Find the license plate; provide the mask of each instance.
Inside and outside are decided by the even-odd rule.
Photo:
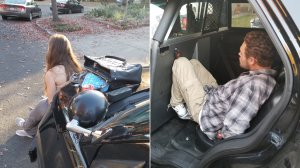
[[[13,7],[9,8],[10,11],[15,11],[15,8],[11,8]]]

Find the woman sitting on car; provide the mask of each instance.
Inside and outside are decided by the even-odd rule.
[[[26,136],[32,138],[36,133],[38,125],[44,115],[48,110],[49,105],[57,91],[67,84],[67,82],[72,74],[72,73],[77,72],[83,71],[76,57],[73,52],[70,42],[66,36],[59,34],[55,34],[50,37],[48,46],[48,50],[46,54],[46,72],[44,78],[45,86],[44,90],[46,98],[40,100],[36,107],[29,113],[29,117],[26,120],[17,116],[16,121],[16,125],[23,129],[15,131],[18,136]]]

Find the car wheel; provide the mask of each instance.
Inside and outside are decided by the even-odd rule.
[[[28,19],[28,21],[31,21],[33,18],[32,13],[30,13]]]
[[[2,19],[5,20],[7,20],[7,16],[2,15]]]
[[[42,14],[41,10],[40,12],[39,10],[38,18],[41,18]]]
[[[71,14],[72,12],[70,8],[68,11],[68,14]]]

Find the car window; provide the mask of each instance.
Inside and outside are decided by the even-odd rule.
[[[25,4],[26,0],[5,0],[5,3],[20,4]]]
[[[202,11],[204,7],[204,3],[199,1],[197,2],[187,3],[183,5],[180,9],[179,13],[175,22],[172,29],[171,33],[169,37],[170,38],[178,37],[194,33],[200,32],[201,30],[200,28],[203,21],[200,16],[202,15],[201,11]]]
[[[34,5],[34,2],[33,1],[30,1],[26,2],[26,5]]]
[[[253,9],[250,4],[246,3],[232,3],[231,6],[232,11],[231,12],[231,27],[248,28],[261,28],[263,27],[258,16],[256,15],[254,10]]]
[[[150,7],[150,14],[151,12],[150,19],[150,37],[152,38],[158,26],[164,12],[163,6],[161,6],[158,4],[152,4],[151,2]]]
[[[57,0],[57,2],[62,3],[66,3],[68,1],[66,0]]]
[[[226,7],[222,7],[224,2],[219,0],[215,0],[205,1],[199,0],[195,2],[189,2],[183,5],[180,10],[177,18],[170,33],[169,38],[173,38],[201,32],[206,33],[218,30],[220,26],[221,27],[226,26]],[[225,13],[222,16],[221,13]],[[220,20],[223,19],[222,23]]]

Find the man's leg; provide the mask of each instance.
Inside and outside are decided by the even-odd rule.
[[[193,119],[195,121],[198,123],[198,117],[199,113],[202,108],[205,98],[205,93],[202,85],[197,78],[196,74],[195,74],[193,66],[190,61],[186,58],[185,57],[181,57],[175,60],[172,68],[173,76],[173,84],[171,90],[171,99],[170,103],[173,107],[181,103],[185,102],[187,106],[189,112],[190,112]]]
[[[218,86],[216,79],[212,76],[210,72],[197,60],[196,59],[192,59],[191,61],[190,59],[191,64],[193,65],[194,71],[197,77],[197,79],[201,82],[202,86],[208,85],[209,86],[216,86],[214,87]]]

